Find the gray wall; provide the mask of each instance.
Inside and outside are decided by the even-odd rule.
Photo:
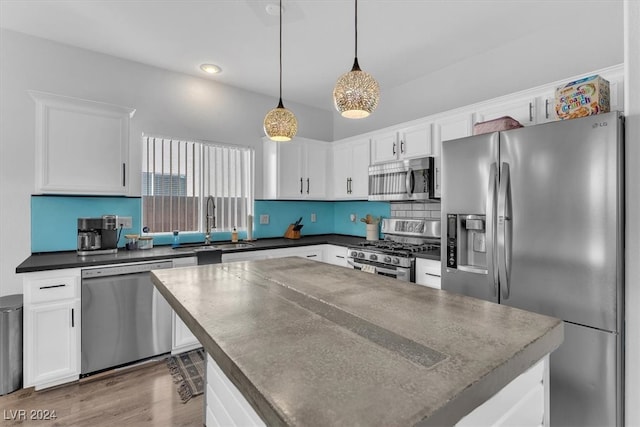
[[[23,292],[14,268],[30,255],[30,196],[34,191],[35,110],[33,101],[25,91],[31,89],[136,108],[131,128],[131,164],[140,164],[141,150],[140,137],[143,132],[159,135],[207,140],[254,147],[256,151],[256,189],[261,197],[262,159],[262,122],[265,114],[277,105],[277,99],[227,86],[211,81],[164,70],[125,60],[64,45],[2,29],[0,37],[0,295]],[[326,111],[288,102],[288,107],[296,113],[299,122],[300,136],[323,140],[332,140],[332,113]],[[130,174],[132,195],[139,193],[139,174]]]
[[[464,60],[395,88],[381,88],[380,103],[372,115],[366,119],[347,120],[334,113],[334,140],[340,139],[416,119],[542,85],[610,66],[621,64],[623,60],[623,20],[622,9],[617,7],[609,20],[597,24],[597,30],[582,33],[577,30],[549,29],[541,24],[539,33],[523,38],[510,41],[502,46]],[[375,76],[375,70],[364,70],[370,72]]]

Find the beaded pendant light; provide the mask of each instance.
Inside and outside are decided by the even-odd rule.
[[[351,71],[342,75],[338,80],[333,91],[334,105],[343,117],[354,119],[364,118],[370,115],[377,106],[379,99],[379,86],[376,80],[368,73],[361,70],[358,63],[357,52],[357,0],[355,0],[355,54],[354,63]]]
[[[268,112],[264,119],[264,132],[271,140],[281,142],[290,141],[295,135],[297,131],[297,120],[294,114],[283,106],[282,97],[282,11],[282,0],[280,0],[280,8],[279,12],[280,26],[280,82],[279,101],[277,107]]]

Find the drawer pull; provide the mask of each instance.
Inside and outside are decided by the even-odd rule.
[[[314,254],[310,255],[305,256],[308,258],[317,257],[317,254]]]
[[[39,289],[43,290],[44,289],[50,289],[64,287],[67,285],[65,284],[59,284],[55,285],[51,285],[39,287]]]
[[[424,274],[429,276],[436,277],[440,278],[441,276],[441,275],[429,273],[425,272]]]

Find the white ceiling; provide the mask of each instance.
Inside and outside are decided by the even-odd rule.
[[[211,79],[222,83],[273,96],[276,105],[278,90],[278,17],[266,14],[267,3],[277,4],[277,0],[16,0],[0,0],[0,26],[9,29],[174,71]],[[377,79],[383,92],[473,55],[493,49],[514,39],[522,38],[537,32],[555,32],[560,37],[574,37],[577,43],[588,43],[590,37],[597,37],[601,28],[611,28],[621,16],[622,0],[360,0],[358,4],[358,56],[361,67]],[[354,2],[350,0],[283,0],[283,98],[285,103],[293,101],[327,110],[332,110],[332,92],[336,79],[352,67],[354,50]],[[222,67],[223,73],[213,76],[205,75],[198,67],[203,63],[215,63]]]

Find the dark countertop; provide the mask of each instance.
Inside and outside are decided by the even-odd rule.
[[[117,254],[97,255],[80,257],[75,251],[68,251],[33,254],[16,268],[16,273],[21,273],[71,268],[80,268],[92,266],[148,261],[163,259],[189,257],[195,256],[195,252],[189,249],[197,247],[191,244],[187,244],[182,248],[176,250],[168,246],[158,246],[151,249],[130,251],[123,249],[119,249]],[[227,253],[284,248],[289,247],[304,246],[324,244],[332,244],[342,246],[356,245],[366,239],[361,237],[334,234],[318,235],[304,236],[296,240],[280,238],[269,238],[252,241],[252,247],[227,250],[223,252]],[[229,242],[213,242],[214,245]]]
[[[473,298],[403,282],[382,276],[294,257],[152,271],[152,279],[157,288],[267,425],[356,425],[377,426],[452,425],[560,345],[563,339],[563,324],[561,320]]]

